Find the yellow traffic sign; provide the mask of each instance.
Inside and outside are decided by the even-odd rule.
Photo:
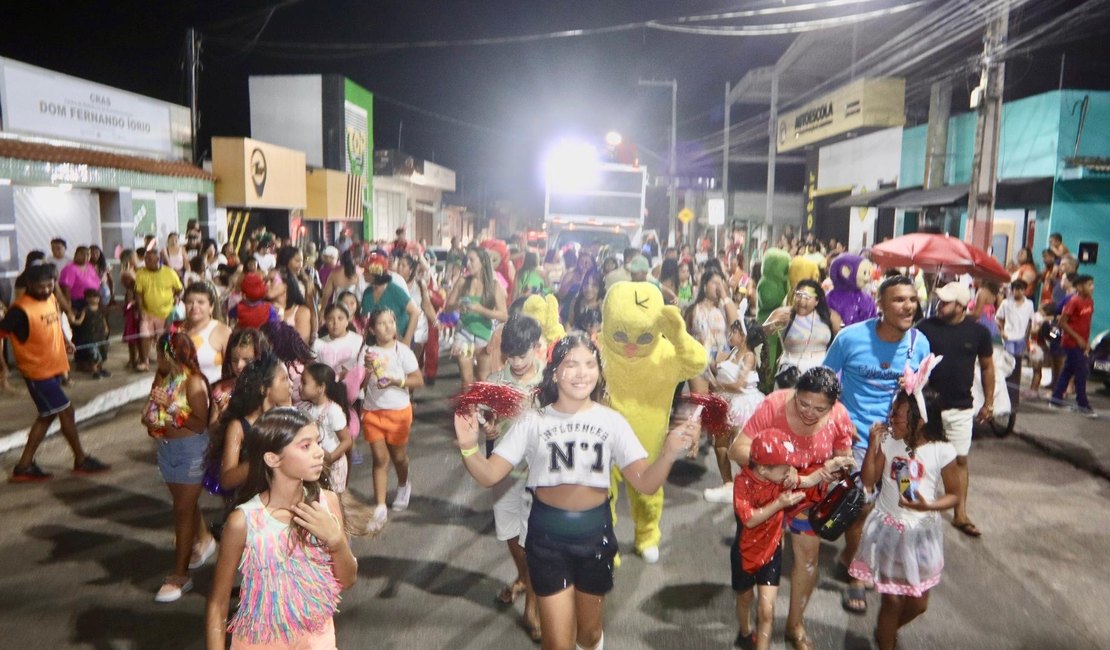
[[[685,208],[678,213],[677,218],[681,223],[686,224],[690,222],[695,216],[693,212],[689,208]]]

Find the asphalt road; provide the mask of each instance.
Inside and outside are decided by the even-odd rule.
[[[47,485],[0,485],[0,648],[202,648],[204,600],[211,581],[212,564],[195,573],[196,590],[175,604],[159,605],[151,600],[172,562],[172,524],[168,496],[154,463],[154,447],[138,423],[138,407],[121,410],[113,419],[82,429],[88,449],[116,467],[110,474],[88,479],[63,474],[71,459],[62,441],[52,437],[41,450],[38,463],[59,473]],[[903,632],[899,648],[1093,649],[1110,647],[1110,618],[1103,612],[1110,593],[1109,484],[1012,438],[977,441],[972,453],[972,515],[985,535],[976,541],[947,529],[945,577],[934,591],[928,612]],[[449,377],[419,395],[411,451],[414,494],[410,510],[393,517],[381,538],[353,542],[360,564],[359,584],[345,594],[336,623],[340,648],[462,649],[534,647],[518,624],[522,601],[511,608],[496,605],[494,595],[514,574],[505,547],[494,539],[490,495],[465,474],[448,430],[447,397],[456,385]],[[606,606],[606,648],[728,648],[735,634],[727,552],[734,521],[728,506],[705,503],[700,492],[714,483],[716,473],[704,455],[698,461],[679,462],[668,481],[661,562],[651,567],[627,552]],[[846,614],[839,605],[840,584],[828,575],[838,545],[822,546],[821,577],[807,614],[808,632],[820,648],[869,648],[879,598],[869,594],[871,610],[865,617]],[[368,464],[352,468],[352,490],[365,498],[371,484]],[[774,646],[780,649],[789,588],[785,580],[779,598]],[[631,546],[631,530],[626,516],[616,527],[623,549]],[[0,464],[8,472],[16,457],[7,453]],[[208,497],[203,504],[214,514],[219,506]]]

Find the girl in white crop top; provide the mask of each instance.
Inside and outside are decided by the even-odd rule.
[[[622,415],[598,403],[603,391],[598,350],[584,334],[569,334],[555,346],[538,392],[540,410],[529,412],[510,428],[488,459],[479,450],[480,428],[474,411],[455,415],[456,435],[466,469],[482,486],[490,487],[503,480],[522,459],[529,464],[528,486],[534,497],[526,554],[529,572],[539,600],[545,647],[603,647],[601,623],[604,595],[612,586],[612,561],[617,549],[607,502],[611,468],[615,463],[631,486],[647,495],[659,490],[674,461],[697,443],[699,428],[697,422],[684,422],[669,433],[663,453],[649,465],[646,451]],[[590,598],[577,598],[577,593],[589,594]]]

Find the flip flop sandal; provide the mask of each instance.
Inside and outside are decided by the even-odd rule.
[[[842,594],[842,606],[845,611],[853,614],[862,615],[867,612],[866,591],[862,586],[848,586]],[[862,607],[852,605],[856,602],[863,602]]]
[[[953,521],[952,525],[962,533],[970,537],[975,538],[981,537],[982,533],[975,525],[975,524],[969,521],[958,523]]]

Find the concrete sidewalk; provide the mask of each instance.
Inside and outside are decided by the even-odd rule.
[[[1091,405],[1101,414],[1097,420],[1083,416],[1071,409],[1063,410],[1050,408],[1046,400],[1022,399],[1014,431],[1014,435],[1050,454],[1098,476],[1110,480],[1110,398],[1091,389]]]

